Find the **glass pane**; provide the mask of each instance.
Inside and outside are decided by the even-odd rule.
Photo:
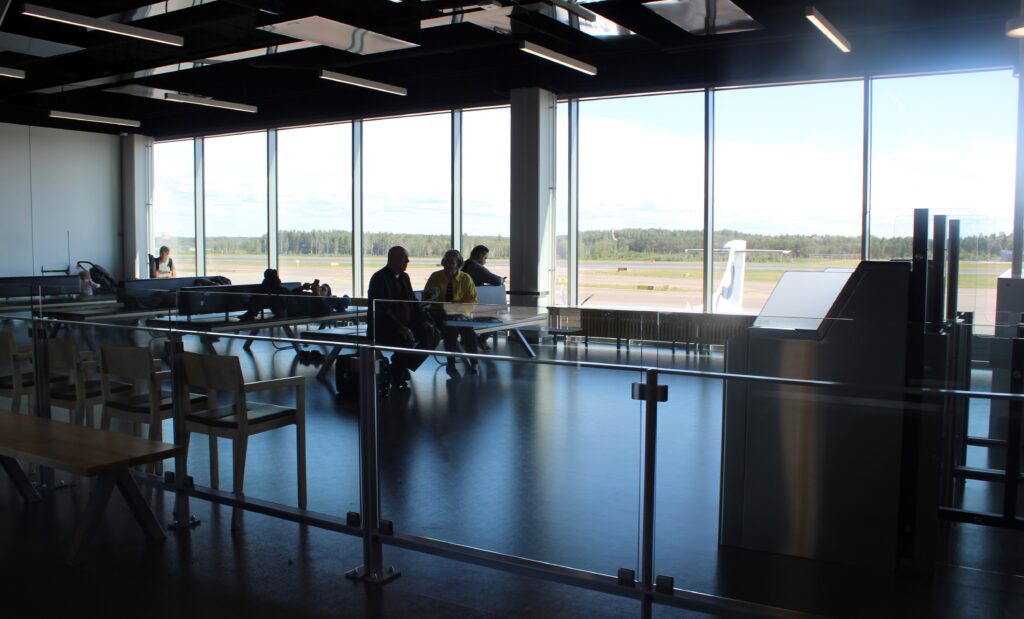
[[[580,102],[579,169],[579,289],[580,305],[693,309],[702,302],[701,253],[693,250],[703,246],[704,118],[702,93],[673,94]]]
[[[870,253],[873,260],[910,256],[913,207],[920,207],[961,220],[961,250],[959,310],[975,312],[976,331],[991,333],[995,317],[996,278],[1009,269],[1014,192],[1017,83],[1010,71],[987,72],[874,80],[873,84],[871,230]]]
[[[510,225],[510,108],[504,108],[464,112],[462,119],[462,151],[463,231],[462,248],[467,259],[473,246],[484,245],[490,250],[486,267],[498,275],[509,277]]]
[[[790,270],[815,271],[856,266],[860,256],[862,199],[863,85],[862,81],[720,91],[715,93],[714,265],[715,271],[714,311],[724,313],[758,313],[783,273]]]
[[[352,294],[352,243],[351,124],[339,124],[278,131],[278,246],[280,274],[284,281],[312,282],[316,279],[329,284],[336,295]]]
[[[267,161],[266,132],[207,138],[204,147],[205,166],[206,274],[227,276],[234,283],[259,283],[268,264],[267,253]]]
[[[451,246],[451,123],[449,114],[430,115],[369,121],[364,124],[363,144],[364,202],[364,286],[375,271],[383,267],[389,247],[400,244],[408,250],[411,260],[408,271],[415,290],[422,287],[430,273],[436,270],[443,252]]]
[[[153,154],[153,205],[151,213],[151,230],[153,236],[149,253],[157,257],[162,246],[169,248],[177,276],[193,276],[196,271],[194,146],[194,140],[154,143]],[[147,267],[145,276],[150,276]]]

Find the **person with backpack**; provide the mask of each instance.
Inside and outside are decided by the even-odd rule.
[[[159,257],[151,257],[150,273],[151,278],[171,278],[176,277],[176,272],[173,261],[169,255],[171,250],[166,246],[161,246],[159,250]]]

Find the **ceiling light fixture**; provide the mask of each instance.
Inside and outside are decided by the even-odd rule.
[[[593,12],[575,3],[564,0],[547,0],[553,5],[574,14],[580,18],[591,22],[597,20],[597,15]]]
[[[126,119],[62,111],[51,110],[48,117],[59,119],[73,120],[96,123],[116,125],[137,128],[141,126],[141,122],[134,120]]]
[[[843,52],[848,53],[852,50],[852,46],[847,38],[823,16],[817,9],[812,6],[807,6],[805,13],[806,18]]]
[[[592,76],[597,75],[597,68],[594,66],[528,41],[522,41],[519,45],[520,49],[525,52],[545,59]]]
[[[19,79],[24,79],[26,75],[25,71],[19,69],[4,67],[0,66],[0,76],[5,77]]]
[[[168,101],[178,102],[230,110],[249,113],[255,113],[259,110],[256,106],[239,103],[223,101],[207,97],[179,93],[169,92],[164,95],[164,99]]]
[[[173,46],[180,47],[184,45],[183,37],[163,33],[124,24],[76,14],[31,4],[25,4],[21,14],[25,15],[81,27]]]
[[[1006,21],[1006,36],[1013,38],[1024,38],[1024,16],[1017,16]]]
[[[335,72],[327,70],[321,70],[320,78],[388,93],[403,96],[407,96],[407,89],[405,88],[350,75]]]

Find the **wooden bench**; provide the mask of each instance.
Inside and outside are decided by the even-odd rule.
[[[161,461],[175,455],[179,448],[171,444],[93,429],[50,420],[0,411],[0,463],[25,501],[32,502],[42,500],[17,460],[23,460],[82,476],[97,478],[84,514],[81,519],[67,555],[67,563],[72,564],[78,561],[102,518],[114,488],[118,488],[135,518],[150,540],[160,541],[165,537],[157,518],[141,493],[130,471],[130,467]]]

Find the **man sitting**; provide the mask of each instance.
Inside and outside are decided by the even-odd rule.
[[[486,264],[489,254],[489,248],[483,245],[477,245],[471,251],[469,258],[462,267],[462,271],[470,276],[475,286],[498,286],[503,284],[506,278],[492,272],[484,266]],[[490,350],[486,335],[479,336],[478,343],[480,349],[486,351]]]
[[[373,274],[369,282],[367,324],[368,332],[376,343],[388,346],[433,350],[440,338],[438,333],[415,296],[406,270],[409,262],[408,252],[402,246],[394,246],[388,252],[387,265]],[[397,387],[406,387],[412,371],[416,370],[425,360],[425,355],[395,352],[391,359],[390,368],[390,379]]]

